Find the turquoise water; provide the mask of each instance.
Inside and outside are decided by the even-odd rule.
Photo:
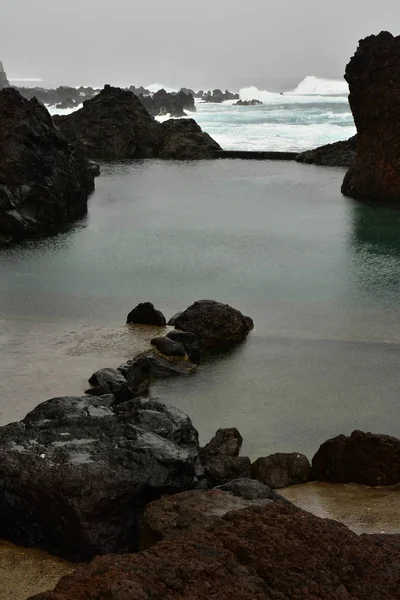
[[[88,217],[56,237],[33,241],[0,251],[0,319],[122,325],[129,310],[140,301],[149,300],[169,316],[200,298],[211,298],[232,304],[254,318],[255,328],[244,345],[231,354],[209,361],[190,379],[160,383],[154,391],[188,411],[205,440],[219,426],[238,426],[245,439],[245,450],[252,455],[274,451],[302,451],[311,454],[323,440],[335,434],[358,428],[400,435],[398,414],[400,329],[400,213],[393,208],[373,208],[344,199],[339,192],[344,171],[281,162],[223,161],[176,163],[151,161],[105,165],[90,204]]]

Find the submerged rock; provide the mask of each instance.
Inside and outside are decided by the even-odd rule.
[[[248,499],[223,491],[215,489],[210,491],[190,491],[165,497],[151,503],[147,506],[142,519],[140,529],[140,546],[142,550],[147,549],[164,540],[174,540],[180,538],[187,533],[202,532],[204,528],[219,520],[224,515],[229,512],[242,510],[251,506],[269,504],[273,500],[266,498]]]
[[[233,104],[235,105],[233,106],[246,106],[244,107],[251,106],[256,106],[264,104],[260,101],[256,99],[251,99],[253,100],[239,100]]]
[[[303,152],[297,155],[296,160],[298,162],[308,164],[313,164],[323,166],[348,167],[352,165],[355,159],[357,151],[357,134],[345,141],[341,141],[321,146],[315,149]]]
[[[127,324],[141,324],[159,326],[166,326],[166,320],[162,312],[156,309],[153,304],[148,302],[138,304],[128,315],[127,318]]]
[[[182,343],[174,340],[167,337],[159,337],[151,339],[151,344],[161,353],[167,356],[176,357],[185,357],[186,355],[185,349]]]
[[[77,397],[57,398],[44,402],[28,414],[23,421],[0,427],[0,537],[25,546],[36,546],[72,560],[86,560],[97,554],[135,550],[138,544],[138,524],[142,511],[147,503],[167,493],[174,493],[199,486],[203,473],[198,454],[198,434],[185,414],[157,399],[137,398],[116,406],[113,395],[99,397]]]
[[[358,483],[370,486],[388,486],[400,484],[400,440],[392,436],[368,433],[355,430],[349,437],[340,435],[323,443],[313,458],[310,479],[338,483]]]
[[[266,457],[260,457],[252,464],[251,469],[252,477],[274,489],[286,487],[292,485],[304,483],[308,481],[310,470],[310,465],[309,461],[305,455],[297,453],[276,453]]]
[[[398,116],[400,104],[400,74],[399,70],[400,52],[400,36],[394,38],[389,32],[382,32],[378,35],[372,35],[360,41],[357,51],[346,67],[345,78],[349,85],[349,101],[358,133],[357,152],[356,159],[346,174],[342,186],[342,193],[353,198],[369,201],[400,201],[400,128]]]
[[[309,600],[313,598],[321,600],[355,599],[398,600],[400,551],[395,547],[381,546],[366,538],[361,538],[337,522],[316,517],[295,507],[277,502],[229,513],[202,530],[187,534],[179,539],[161,542],[147,551],[134,555],[98,557],[89,565],[62,579],[54,591],[39,595],[35,600],[154,600],[208,600],[212,597],[221,600]]]
[[[177,329],[194,333],[198,336],[201,346],[208,349],[219,350],[231,348],[243,341],[254,326],[251,318],[244,315],[239,311],[226,304],[210,300],[199,300],[174,318],[174,324]]]
[[[84,215],[87,211],[87,201],[89,193],[94,189],[94,174],[86,161],[73,150],[64,137],[53,124],[52,120],[46,108],[35,99],[27,101],[14,88],[5,88],[0,93],[0,244],[18,241],[28,237],[33,237],[57,232],[70,222]]]

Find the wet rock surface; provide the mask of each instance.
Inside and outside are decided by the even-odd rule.
[[[210,487],[218,486],[239,478],[251,478],[251,460],[247,457],[219,455],[215,455],[202,462],[207,480]]]
[[[97,554],[134,550],[138,543],[137,528],[141,513],[148,502],[168,493],[178,492],[199,486],[203,473],[198,454],[198,434],[185,414],[157,399],[139,398],[117,405],[113,395],[98,397],[70,397],[53,399],[41,404],[27,415],[23,421],[4,426],[0,432],[0,537],[25,546],[37,546],[73,560],[87,560]]]
[[[202,532],[189,533],[180,539],[161,542],[149,550],[135,555],[97,557],[91,564],[62,579],[54,591],[37,596],[35,600],[119,600],[123,599],[158,600],[170,600],[209,599],[211,594],[220,600],[309,600],[314,597],[323,600],[351,599],[397,600],[398,596],[400,552],[394,547],[380,546],[370,539],[358,537],[341,524],[316,517],[299,509],[276,502],[264,507],[254,507],[227,514]]]
[[[345,141],[341,141],[321,146],[315,149],[300,153],[296,158],[297,162],[308,164],[313,164],[321,166],[350,167],[355,160],[357,151],[357,134]]]
[[[400,36],[394,37],[388,32],[382,32],[378,35],[372,35],[360,41],[356,52],[346,67],[345,78],[349,85],[349,101],[358,133],[357,152],[356,159],[346,174],[342,186],[342,193],[353,198],[371,202],[400,201],[400,164],[398,159],[400,151],[400,127],[398,119],[400,100],[400,73],[398,67],[400,56]]]
[[[238,457],[243,442],[243,438],[237,428],[222,428],[217,430],[215,435],[200,451],[201,459],[205,461],[210,458],[217,455],[224,455],[234,457]]]
[[[298,453],[276,453],[266,457],[260,457],[252,464],[251,469],[252,477],[258,480],[274,489],[286,487],[292,485],[304,483],[308,481],[310,470],[310,465],[309,461],[305,455]]]
[[[166,320],[162,312],[156,309],[153,304],[148,302],[138,304],[128,315],[127,318],[127,323],[137,324],[141,324],[159,326],[166,326]]]
[[[240,478],[228,482],[228,483],[221,485],[216,488],[224,491],[229,492],[234,495],[243,498],[247,500],[268,499],[275,501],[276,499],[290,504],[290,501],[266,485],[256,480],[245,478]]]
[[[165,336],[170,339],[182,344],[188,356],[190,361],[196,364],[200,363],[201,359],[201,353],[199,341],[196,335],[189,332],[171,331]],[[168,322],[171,323],[171,320]]]
[[[177,329],[190,332],[196,334],[203,348],[213,350],[221,350],[231,348],[242,342],[254,326],[251,318],[243,315],[240,311],[226,304],[210,300],[201,300],[196,302],[174,318],[173,323]]]
[[[336,483],[358,483],[371,486],[396,485],[400,483],[400,440],[391,436],[368,433],[356,430],[349,436],[340,435],[323,443],[313,458],[310,478],[314,480],[325,481]]]
[[[65,138],[54,125],[47,109],[36,100],[26,101],[14,88],[4,88],[0,94],[0,244],[15,242],[28,237],[34,237],[57,232],[72,221],[81,217],[87,212],[87,200],[90,193],[94,188],[94,174],[86,161],[70,146]]]
[[[169,356],[180,357],[185,357],[186,353],[183,344],[180,342],[167,337],[161,337],[157,338],[153,338],[150,343],[160,352],[165,355]]]
[[[222,150],[218,143],[214,140],[207,133],[203,132],[199,125],[192,119],[171,119],[160,124],[160,140],[159,157],[166,159],[189,160],[197,160],[215,158],[218,152]]]
[[[169,93],[162,89],[153,94],[139,95],[139,99],[151,115],[155,116],[168,114],[172,117],[182,117],[186,115],[185,110],[195,113],[196,109],[193,94],[192,94],[181,89],[179,92]]]

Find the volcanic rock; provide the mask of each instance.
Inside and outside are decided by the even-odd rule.
[[[219,489],[248,500],[256,500],[269,499],[274,501],[277,500],[290,504],[291,502],[268,486],[256,480],[247,478],[239,478],[219,486],[214,489]]]
[[[252,464],[251,469],[252,477],[274,489],[307,482],[310,471],[310,463],[305,455],[297,453],[277,453],[266,457],[260,457]]]
[[[201,359],[201,354],[199,342],[198,338],[195,334],[190,332],[170,331],[166,337],[171,339],[182,344],[188,356],[190,361],[196,364],[200,363]],[[171,320],[170,320],[168,324],[171,324]]]
[[[349,85],[349,101],[358,133],[357,152],[356,159],[346,174],[342,186],[342,193],[353,198],[374,202],[389,201],[400,202],[400,126],[398,118],[400,103],[400,72],[398,67],[400,59],[400,36],[394,37],[389,32],[382,32],[378,35],[372,35],[360,41],[357,51],[346,67],[345,78]]]
[[[168,493],[175,493],[199,486],[203,473],[198,456],[198,434],[185,414],[157,399],[137,398],[115,406],[113,395],[98,397],[82,397],[57,398],[42,403],[27,415],[23,421],[0,427],[0,537],[25,546],[36,546],[72,560],[87,560],[98,554],[135,550],[138,544],[137,529],[141,514],[146,504]]]
[[[238,457],[223,455],[215,455],[202,462],[205,474],[209,487],[214,487],[222,485],[235,479],[251,477],[251,460],[247,457]]]
[[[349,437],[340,435],[323,443],[312,460],[311,479],[336,483],[358,483],[370,486],[387,486],[400,484],[400,440],[392,436],[368,433],[355,430]]]
[[[192,119],[171,119],[160,124],[160,140],[159,157],[166,159],[193,160],[207,159],[214,158],[217,152],[222,150],[218,143],[214,140],[206,133],[202,131],[199,125]]]
[[[8,243],[31,237],[57,232],[68,223],[84,215],[87,210],[87,197],[94,188],[94,174],[87,162],[73,150],[64,137],[54,125],[46,108],[36,100],[27,101],[14,88],[4,88],[0,94],[0,243]]]
[[[202,461],[217,455],[222,455],[234,457],[238,456],[243,442],[243,438],[237,428],[226,428],[224,429],[218,429],[215,435],[208,444],[200,450]]]
[[[167,356],[181,357],[185,357],[186,354],[185,349],[182,343],[174,340],[167,337],[159,337],[151,339],[151,344],[161,353]]]
[[[211,300],[201,300],[196,302],[179,315],[174,318],[174,324],[177,329],[194,333],[198,336],[201,346],[205,348],[217,350],[230,348],[235,346],[244,340],[249,332],[253,327],[253,322],[251,318],[243,315],[241,312],[225,304]]]
[[[161,311],[155,309],[153,304],[149,302],[145,302],[138,305],[129,313],[127,319],[127,323],[137,324],[141,324],[159,326],[166,326],[166,320]]]
[[[297,155],[296,160],[298,162],[308,164],[313,164],[323,166],[346,167],[350,167],[353,163],[355,159],[357,151],[357,134],[347,140],[333,143],[322,146],[315,149],[303,152]]]
[[[161,542],[147,551],[132,555],[98,557],[90,564],[61,579],[54,592],[37,595],[35,600],[207,600],[213,598],[220,600],[368,600],[398,600],[400,551],[394,547],[380,546],[366,537],[361,538],[341,524],[314,516],[295,507],[276,502],[262,507],[254,507],[229,513],[202,530],[189,533],[179,539]]]

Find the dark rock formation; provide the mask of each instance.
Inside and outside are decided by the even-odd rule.
[[[225,455],[216,455],[206,459],[205,461],[202,459],[204,470],[209,487],[214,487],[222,485],[236,479],[251,477],[251,460],[247,457],[237,457]]]
[[[201,300],[196,302],[179,315],[174,318],[174,324],[177,329],[194,333],[198,336],[202,347],[215,350],[231,348],[243,341],[249,332],[253,327],[253,322],[251,318],[243,315],[240,311],[229,306],[212,300]]]
[[[221,148],[217,142],[210,137],[207,133],[203,132],[198,124],[192,119],[174,119],[163,122],[160,126],[160,140],[159,157],[166,159],[189,160],[194,160],[214,158]]]
[[[400,440],[391,436],[368,433],[360,431],[354,431],[349,437],[340,435],[323,443],[312,460],[311,479],[336,483],[358,483],[370,486],[386,486],[400,484]]]
[[[215,89],[212,91],[204,92],[202,96],[203,100],[208,103],[221,103],[227,100],[239,100],[240,96],[236,93],[233,93],[227,90],[223,92],[219,89]]]
[[[345,77],[350,89],[349,101],[358,134],[357,157],[346,174],[342,186],[342,193],[353,198],[369,201],[400,201],[400,126],[398,118],[400,103],[400,72],[398,67],[400,59],[400,36],[394,38],[389,32],[382,32],[378,35],[370,36],[360,41],[358,48],[346,68]]]
[[[151,339],[151,344],[161,353],[167,356],[178,357],[184,357],[186,354],[185,349],[182,343],[171,339],[167,337],[159,337]]]
[[[210,491],[189,491],[162,498],[147,505],[140,526],[140,546],[142,550],[147,549],[164,540],[175,540],[180,538],[188,532],[192,533],[196,532],[201,533],[207,527],[218,521],[222,516],[229,512],[242,510],[250,506],[261,505],[267,505],[273,500],[265,498],[260,498],[248,500],[224,491],[215,489]]]
[[[139,95],[140,100],[150,114],[154,116],[169,114],[172,117],[182,117],[186,116],[185,109],[195,113],[196,109],[193,95],[182,90],[177,93],[169,93],[162,89],[151,95]]]
[[[2,63],[0,60],[0,90],[5,89],[3,88],[9,87],[9,83]]]
[[[291,505],[291,502],[275,491],[268,486],[256,480],[247,478],[242,478],[233,480],[214,489],[219,489],[248,500],[269,499],[274,501],[278,500]]]
[[[182,344],[188,356],[190,361],[196,364],[200,363],[201,359],[201,353],[200,348],[199,341],[197,337],[194,333],[186,332],[174,331],[170,331],[166,337],[171,339]]]
[[[316,517],[295,507],[276,502],[263,507],[255,507],[227,514],[200,532],[189,533],[180,539],[162,542],[150,550],[134,555],[98,557],[90,564],[61,579],[54,592],[40,594],[35,600],[193,600],[211,600],[312,600],[398,600],[400,551],[395,548],[382,547],[367,538],[361,538],[337,522]]]
[[[322,146],[315,149],[303,152],[296,157],[296,161],[301,163],[318,165],[323,166],[348,167],[352,165],[355,159],[357,151],[357,134],[347,140],[333,143]]]
[[[106,86],[97,96],[84,102],[82,108],[68,115],[54,117],[54,121],[66,137],[88,158],[111,159],[121,159],[158,157],[167,159],[188,160],[212,158],[221,150],[220,146],[191,119],[170,120],[160,124],[149,114],[143,104],[131,91]]]
[[[99,93],[100,89],[94,89],[90,87],[85,87],[75,88],[67,86],[61,86],[55,89],[46,89],[38,87],[30,88],[21,87],[17,88],[23,97],[29,100],[35,97],[42,103],[48,106],[55,106],[58,108],[73,108],[80,105],[84,101],[92,98]]]
[[[310,471],[310,463],[305,455],[297,453],[277,453],[266,457],[260,457],[252,464],[251,469],[252,477],[274,489],[281,488],[293,485],[307,482]]]
[[[73,560],[86,560],[97,554],[134,550],[137,546],[137,529],[142,510],[147,503],[167,493],[175,493],[198,486],[203,475],[198,454],[198,436],[189,418],[178,410],[156,399],[135,399],[115,406],[113,395],[98,398],[86,397],[56,398],[40,404],[23,421],[0,427],[0,537],[25,546],[37,546]]]
[[[128,315],[127,320],[127,324],[141,324],[159,326],[166,326],[166,320],[161,311],[155,309],[154,304],[147,302],[138,304]]]
[[[31,237],[57,232],[68,223],[86,214],[88,194],[94,189],[94,173],[88,163],[73,150],[64,137],[54,125],[46,108],[34,99],[28,102],[14,88],[5,88],[0,93],[0,243],[8,243]]]
[[[192,363],[183,357],[162,356],[156,352],[149,352],[143,357],[147,362],[150,376],[154,378],[163,378],[177,376],[186,376],[191,374],[197,369],[197,365]]]
[[[131,92],[106,85],[97,96],[84,102],[82,108],[68,115],[54,117],[55,122],[65,136],[89,158],[114,159],[149,157],[155,156],[158,142],[158,125],[148,113],[138,98]]]
[[[256,106],[264,104],[260,101],[256,99],[251,99],[253,100],[239,100],[233,104],[235,105],[233,106],[246,106],[244,107],[251,106]]]
[[[212,457],[212,456],[221,455],[237,457],[239,455],[243,440],[241,435],[237,428],[226,428],[224,429],[218,429],[215,435],[205,447],[200,450],[201,457],[202,461]]]

